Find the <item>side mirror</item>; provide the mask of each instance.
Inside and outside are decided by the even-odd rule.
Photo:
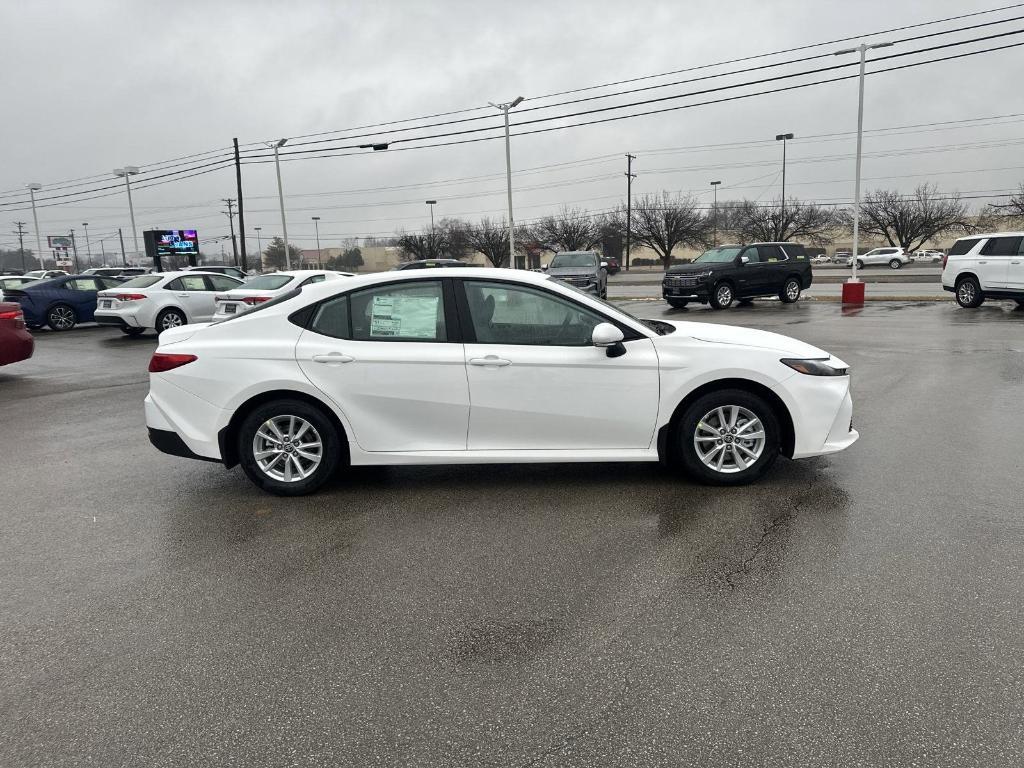
[[[547,264],[542,264],[541,267],[541,269],[545,271],[548,269],[549,265]]]
[[[748,256],[742,256],[738,258],[741,265],[745,265],[749,263],[750,260]]]
[[[600,323],[594,327],[592,335],[592,340],[595,347],[606,349],[608,357],[617,357],[625,354],[626,350],[622,343],[624,336],[622,330],[610,323]]]
[[[608,262],[604,261],[601,261],[600,263],[600,267],[603,268],[607,268],[608,266]]]

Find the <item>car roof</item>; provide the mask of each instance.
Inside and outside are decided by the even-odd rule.
[[[961,236],[958,240],[987,238],[998,237],[1024,237],[1024,231],[1008,231],[1006,232],[1001,232],[981,233]]]
[[[524,270],[488,267],[467,267],[454,273],[444,268],[427,268],[419,270],[401,270],[355,275],[343,282],[327,281],[313,284],[303,287],[302,292],[311,296],[321,294],[332,295],[342,288],[346,291],[379,284],[414,280],[445,279],[469,279],[473,278],[495,280],[514,278],[516,282],[537,285],[551,285],[552,278],[544,273]]]
[[[199,269],[194,269],[192,270],[185,270],[158,272],[150,273],[153,275],[157,275],[163,277],[176,277],[185,276],[208,275],[222,277],[226,276],[218,272],[211,272]],[[143,277],[147,275],[139,275]]]

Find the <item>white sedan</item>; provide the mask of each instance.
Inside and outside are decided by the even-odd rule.
[[[94,320],[101,325],[114,325],[130,336],[140,335],[148,329],[154,329],[159,333],[182,325],[211,321],[215,311],[215,296],[220,292],[225,292],[242,285],[242,281],[226,275],[193,271],[181,271],[149,274],[131,279],[112,289],[98,292]]]
[[[466,268],[389,272],[324,282],[289,292],[227,321],[166,330],[150,363],[150,390],[144,404],[151,443],[166,453],[242,467],[254,484],[274,494],[295,495],[311,492],[330,479],[341,465],[392,465],[480,463],[668,461],[703,483],[734,485],[759,479],[780,454],[797,459],[840,451],[855,443],[848,365],[823,350],[783,335],[724,325],[639,319],[538,272]]]
[[[212,320],[218,321],[243,313],[258,305],[268,301],[294,288],[342,277],[352,277],[351,273],[322,270],[296,270],[271,273],[251,278],[242,286],[216,296],[216,310]]]

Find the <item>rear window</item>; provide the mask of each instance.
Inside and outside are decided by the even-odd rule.
[[[956,241],[949,251],[949,255],[963,255],[971,251],[980,240],[980,238],[971,238],[969,239],[963,239]]]
[[[788,254],[789,258],[794,259],[807,259],[807,254],[803,245],[797,244],[787,244],[783,246],[783,250]]]
[[[989,239],[982,248],[980,253],[984,255],[1001,256],[1008,256],[1017,255],[1021,241],[1021,237],[995,237]]]
[[[276,290],[286,285],[290,282],[295,279],[293,275],[275,274],[269,274],[256,277],[248,281],[245,285],[245,289],[264,290]]]
[[[146,288],[151,287],[164,278],[160,275],[144,275],[121,283],[119,287],[124,288]]]

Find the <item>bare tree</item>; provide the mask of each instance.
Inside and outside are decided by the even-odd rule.
[[[723,229],[722,222],[726,222],[726,230],[733,232],[743,242],[785,242],[795,239],[808,241],[816,245],[823,245],[832,241],[834,230],[844,222],[843,214],[835,209],[824,207],[812,202],[802,202],[791,198],[786,201],[784,211],[780,201],[767,205],[760,205],[754,201],[744,200],[720,210],[719,232]]]
[[[572,251],[593,249],[602,239],[601,220],[580,209],[563,207],[559,214],[545,216],[531,228],[533,238],[549,251]]]
[[[488,218],[483,218],[478,225],[469,225],[466,231],[469,247],[474,251],[481,253],[494,267],[503,267],[507,265],[509,252],[508,229],[507,221],[495,222]]]
[[[687,246],[695,248],[704,248],[711,242],[713,229],[712,219],[698,207],[697,201],[691,196],[673,196],[666,193],[660,196],[656,195],[642,196],[632,202],[631,237],[635,244],[649,247],[658,254],[665,269],[670,266],[673,249],[678,246]],[[612,215],[611,220],[618,230],[625,233],[625,206],[623,205]]]
[[[969,216],[967,207],[956,193],[940,195],[934,185],[923,184],[917,187],[913,195],[903,195],[894,191],[880,190],[867,194],[861,205],[860,229],[864,233],[884,238],[891,246],[898,246],[909,252],[914,251],[938,235],[953,231],[969,233],[977,230],[977,222]],[[853,213],[847,212],[846,219],[850,218]]]
[[[400,258],[404,261],[445,258],[460,259],[466,256],[471,249],[468,238],[469,225],[459,219],[445,218],[438,222],[433,231],[422,234],[399,232],[396,239],[397,245],[400,249]]]
[[[978,226],[985,229],[997,228],[991,224],[997,218],[1003,218],[1013,220],[1024,219],[1024,183],[1020,183],[1017,194],[1012,195],[1007,203],[1001,204],[989,204],[979,217]]]

